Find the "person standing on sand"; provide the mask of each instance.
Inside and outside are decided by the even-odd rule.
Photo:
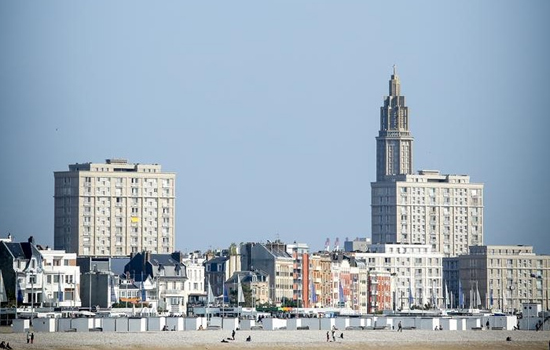
[[[326,336],[326,337],[328,343],[330,339],[329,331],[327,331]]]
[[[234,329],[232,332],[232,340],[235,340],[235,335],[236,333]]]
[[[401,332],[402,332],[402,326],[401,321],[399,321],[398,326],[398,330],[396,331]]]
[[[30,342],[30,332],[28,331],[26,336],[27,344],[31,343]]]
[[[34,333],[31,333],[30,338],[31,344],[33,344],[34,340]]]

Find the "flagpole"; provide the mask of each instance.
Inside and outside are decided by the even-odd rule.
[[[18,319],[18,314],[17,310],[18,306],[18,282],[19,284],[18,275],[18,271],[16,271],[15,274],[15,318]]]

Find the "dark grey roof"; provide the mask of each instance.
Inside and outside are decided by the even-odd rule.
[[[285,251],[281,251],[281,250],[276,249],[274,250],[270,250],[270,251],[275,257],[279,257],[292,258],[292,256]]]
[[[161,265],[166,267],[167,266],[174,266],[177,264],[181,265],[181,262],[177,261],[173,259],[172,255],[168,254],[151,254],[149,262],[154,266],[158,266]]]
[[[8,250],[13,256],[14,258],[19,259],[25,259],[26,257],[20,243],[13,243],[3,242]]]
[[[260,272],[246,271],[237,271],[224,283],[237,283],[238,278],[236,276],[240,276],[241,283],[247,284],[252,282],[253,276],[254,275],[256,275],[257,281],[258,282],[266,282],[268,275],[264,273]]]
[[[111,259],[111,271],[117,274],[123,274],[125,266],[129,263],[130,259],[125,257],[126,258],[115,258]]]
[[[292,258],[292,257],[285,249],[284,251],[284,247],[280,245],[262,244],[263,247],[268,251],[275,257]]]
[[[223,256],[221,257],[216,257],[205,262],[206,264],[217,263],[215,264],[222,263],[226,262],[229,258],[230,257]]]
[[[40,258],[41,254],[34,245],[28,242],[24,242],[16,243],[12,242],[8,243],[9,242],[3,242],[12,255],[17,259],[29,259],[33,256]]]

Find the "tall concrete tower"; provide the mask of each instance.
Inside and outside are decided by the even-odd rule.
[[[483,245],[483,183],[470,183],[470,177],[466,175],[443,174],[436,170],[419,170],[417,174],[413,172],[413,138],[410,133],[408,108],[405,104],[405,99],[400,92],[400,82],[394,66],[393,73],[389,82],[389,96],[385,97],[383,106],[380,113],[380,127],[379,134],[376,138],[377,146],[377,173],[376,182],[371,183],[371,209],[372,243],[377,244],[391,243],[414,244],[430,244],[433,250],[442,253],[446,257],[467,254],[469,246]]]
[[[405,104],[405,97],[400,94],[400,81],[394,64],[393,73],[389,82],[389,96],[385,96],[384,104],[380,109],[380,126],[379,135],[376,139],[377,143],[377,181],[386,181],[389,177],[397,175],[409,174],[413,174],[413,138],[410,133],[409,128],[409,114],[408,108]]]

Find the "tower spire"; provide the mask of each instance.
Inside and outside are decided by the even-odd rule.
[[[389,177],[402,174],[412,174],[413,165],[412,162],[412,147],[413,139],[410,133],[409,124],[408,108],[405,103],[405,97],[400,94],[400,82],[397,72],[396,65],[393,65],[393,73],[389,81],[389,95],[384,97],[384,104],[380,110],[380,126],[379,135],[377,138],[377,181],[384,181]]]
[[[389,83],[389,96],[400,96],[400,82],[397,73],[396,65],[394,63],[393,68],[393,73],[391,76]]]

